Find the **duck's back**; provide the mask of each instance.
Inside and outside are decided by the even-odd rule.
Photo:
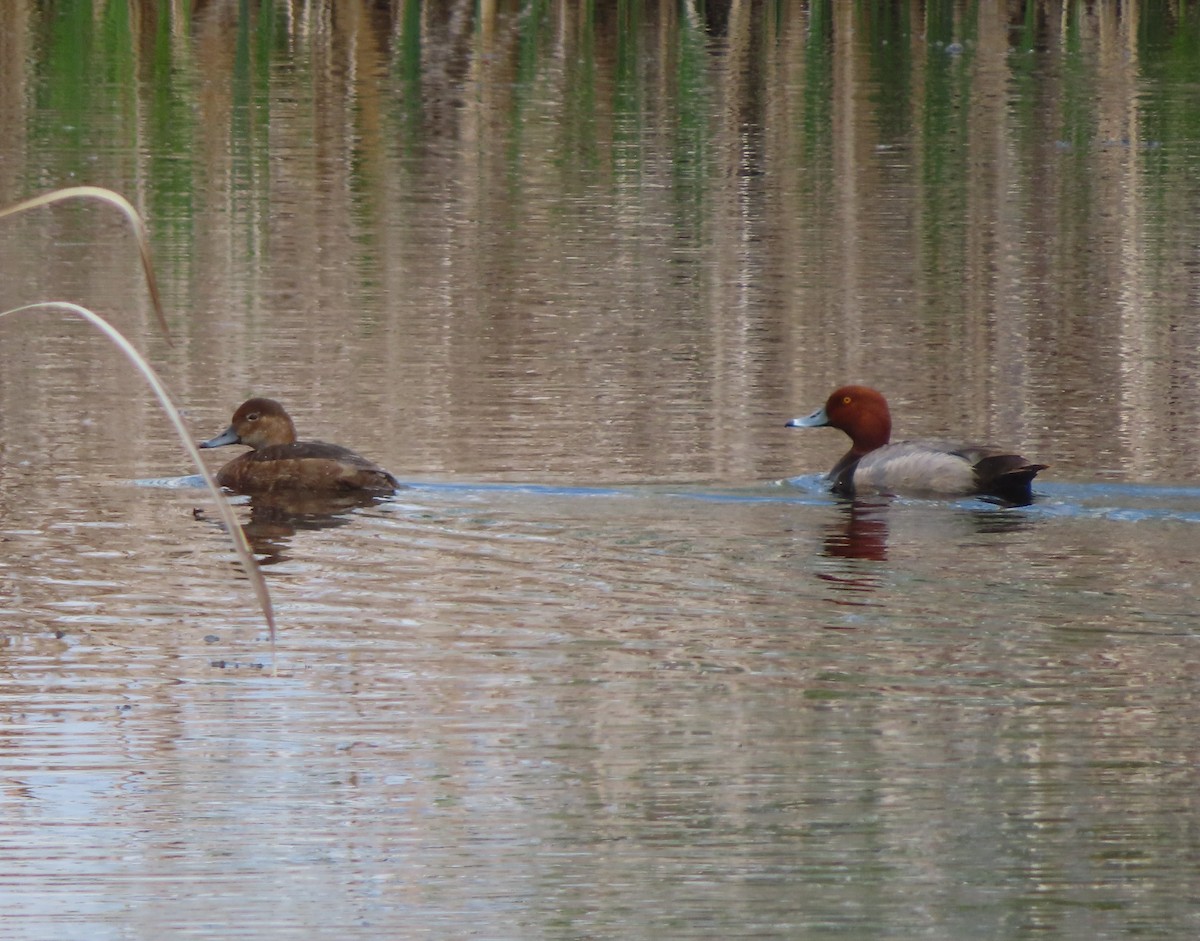
[[[366,491],[389,493],[398,489],[399,484],[393,476],[359,454],[341,446],[318,441],[310,441],[267,446],[244,453],[221,468],[217,479],[220,484],[232,490],[245,493],[296,490],[333,492],[340,491]]]

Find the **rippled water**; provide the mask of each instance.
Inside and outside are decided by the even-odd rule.
[[[0,309],[47,298],[78,300],[113,318],[162,373],[200,440],[218,433],[247,394],[282,398],[303,434],[356,447],[407,482],[396,496],[352,506],[238,504],[279,613],[274,646],[204,490],[137,377],[85,325],[52,315],[0,321],[0,939],[323,938],[1187,938],[1200,934],[1197,712],[1198,379],[1195,19],[1183,8],[906,6],[902,15],[846,3],[640,4],[597,10],[573,4],[70,3],[0,5],[0,203],[69,182],[114,185],[147,212],[174,340],[165,342],[147,306],[132,241],[104,209],[74,207],[0,222]],[[783,428],[851,378],[887,390],[900,436],[990,437],[1049,465],[1028,508],[1000,508],[979,500],[833,499],[820,478],[846,447],[837,431]]]
[[[315,937],[348,930],[443,936],[483,925],[486,937],[812,935],[988,937],[1041,929],[1066,937],[1133,932],[1142,918],[1184,932],[1195,913],[1180,885],[1196,798],[1193,690],[1198,666],[1192,546],[1200,490],[1047,486],[1037,506],[1019,510],[916,500],[851,506],[826,497],[814,478],[742,488],[559,488],[422,483],[333,527],[280,537],[271,582],[283,626],[275,659],[215,528],[190,518],[196,490],[131,487],[113,497],[155,505],[155,540],[127,522],[57,521],[19,543],[43,576],[24,583],[32,619],[8,618],[5,657],[6,937],[32,936],[52,922],[62,936],[222,934],[251,924],[270,937]]]

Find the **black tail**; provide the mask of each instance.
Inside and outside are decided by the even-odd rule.
[[[979,461],[975,466],[976,477],[983,492],[997,497],[1015,506],[1023,506],[1032,503],[1032,483],[1037,474],[1048,466],[1043,464],[1031,464],[1022,456],[1009,454],[989,456]]]

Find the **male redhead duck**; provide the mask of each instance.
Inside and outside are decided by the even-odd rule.
[[[1048,465],[1032,463],[1020,455],[991,447],[932,440],[916,440],[890,444],[891,420],[887,402],[881,393],[865,386],[849,385],[834,390],[823,407],[808,416],[789,420],[787,427],[832,427],[844,431],[852,440],[852,448],[828,473],[835,492],[849,497],[861,490],[951,495],[992,495],[1017,506],[1032,503],[1031,483],[1036,475]]]
[[[247,494],[291,491],[320,492],[324,493],[354,491],[391,493],[400,486],[393,476],[357,453],[340,446],[317,441],[299,442],[291,419],[279,402],[266,398],[256,397],[245,401],[234,414],[229,428],[221,434],[200,444],[200,448],[213,448],[233,444],[246,444],[251,450],[238,456],[221,468],[216,479],[223,486],[233,491]]]

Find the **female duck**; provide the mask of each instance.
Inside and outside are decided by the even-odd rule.
[[[278,402],[265,398],[252,398],[243,403],[234,414],[229,428],[221,434],[200,444],[200,448],[213,448],[233,444],[246,444],[251,450],[238,456],[219,470],[216,480],[224,487],[241,493],[298,492],[335,492],[358,491],[390,494],[400,486],[394,477],[357,453],[340,446],[317,441],[298,442],[292,420]]]
[[[828,474],[836,493],[849,496],[862,490],[952,495],[990,495],[1017,506],[1032,503],[1031,484],[1036,474],[1048,465],[1031,463],[1022,456],[991,447],[926,440],[889,444],[891,429],[890,411],[882,394],[870,388],[852,385],[834,390],[823,407],[806,417],[789,420],[787,427],[835,427],[851,437],[852,447]]]

